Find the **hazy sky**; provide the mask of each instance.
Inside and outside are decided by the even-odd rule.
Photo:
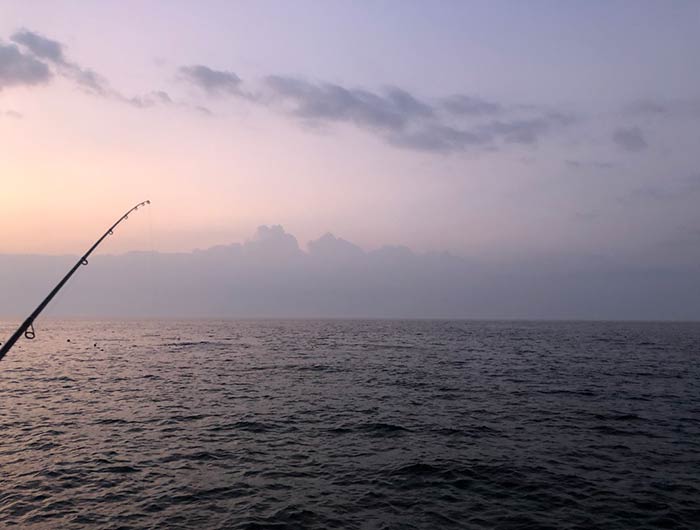
[[[688,266],[700,259],[700,1],[474,2],[231,2],[92,2],[5,0],[0,5],[0,253],[78,253],[108,224],[132,204],[148,198],[154,202],[150,211],[129,222],[105,247],[106,252],[146,249],[181,251],[244,240],[260,224],[283,224],[303,245],[329,230],[369,250],[385,243],[404,244],[418,251],[448,250],[458,255],[508,259],[547,255],[594,255],[621,262]]]

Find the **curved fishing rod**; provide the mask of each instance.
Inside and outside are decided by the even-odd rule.
[[[129,214],[135,211],[140,207],[150,204],[150,200],[146,200],[133,207],[115,222],[90,248],[78,261],[66,275],[54,288],[49,294],[29,316],[8,340],[0,349],[0,361],[6,355],[22,335],[31,340],[35,338],[35,333],[33,325],[34,321],[81,265],[88,265],[87,259],[105,238],[113,234],[113,231],[120,223],[128,218]]]

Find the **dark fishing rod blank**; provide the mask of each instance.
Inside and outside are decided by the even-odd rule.
[[[37,307],[25,320],[5,344],[0,347],[0,361],[6,355],[23,334],[26,339],[34,339],[36,335],[33,324],[35,320],[41,313],[48,304],[67,282],[80,266],[84,266],[88,265],[88,258],[92,253],[102,242],[107,237],[113,234],[113,230],[123,221],[128,218],[129,214],[143,206],[150,204],[150,200],[146,200],[134,206],[115,222],[89,249],[77,262],[41,303]]]

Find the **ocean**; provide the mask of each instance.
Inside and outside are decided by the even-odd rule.
[[[284,321],[115,321],[39,320],[35,341],[21,340],[0,365],[0,527],[30,529],[170,529],[213,528],[250,529],[625,528],[699,528],[700,519],[700,323],[292,320]],[[12,333],[12,324],[0,323],[1,341]]]

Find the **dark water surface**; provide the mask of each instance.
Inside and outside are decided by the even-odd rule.
[[[0,528],[404,528],[700,528],[700,324],[362,321],[260,321],[110,322],[41,321],[35,342],[22,341],[0,365]],[[3,340],[13,331],[8,323],[0,324]]]

